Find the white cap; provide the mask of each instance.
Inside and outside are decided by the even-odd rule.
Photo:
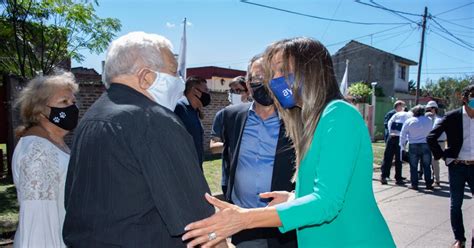
[[[434,101],[430,101],[426,104],[425,108],[438,108],[438,106],[436,102]]]

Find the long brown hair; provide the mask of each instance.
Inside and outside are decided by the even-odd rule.
[[[334,73],[332,60],[329,51],[318,41],[304,37],[297,37],[299,38],[286,39],[276,42],[268,46],[264,54],[264,62],[267,82],[273,78],[273,73],[270,68],[271,63],[276,54],[282,52],[283,71],[286,77],[290,72],[291,67],[295,77],[292,91],[300,107],[296,107],[289,109],[284,109],[275,98],[275,104],[286,126],[287,134],[293,141],[295,147],[297,160],[296,163],[297,168],[307,152],[310,146],[318,123],[321,115],[324,109],[329,102],[336,99],[343,99],[338,86]]]

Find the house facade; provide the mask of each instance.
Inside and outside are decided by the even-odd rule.
[[[349,86],[353,83],[363,81],[370,83],[377,82],[377,87],[382,87],[385,96],[391,96],[396,97],[408,94],[408,87],[410,66],[418,65],[416,62],[356,41],[352,40],[334,54],[332,58],[337,81],[340,83],[344,74],[346,66],[346,60],[349,60],[348,71],[348,80]]]

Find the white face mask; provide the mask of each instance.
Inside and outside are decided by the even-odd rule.
[[[229,102],[233,105],[242,103],[242,95],[234,93],[230,93],[230,91],[228,97]]]
[[[174,111],[178,100],[183,96],[183,92],[185,88],[185,83],[181,77],[177,77],[164,73],[156,72],[156,78],[151,86],[146,91],[153,97],[154,101],[172,111]]]

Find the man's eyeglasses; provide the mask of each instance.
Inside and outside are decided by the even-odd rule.
[[[237,94],[241,94],[247,92],[247,91],[243,89],[238,89],[240,88],[236,89],[232,89],[232,87],[229,91],[230,93]]]

